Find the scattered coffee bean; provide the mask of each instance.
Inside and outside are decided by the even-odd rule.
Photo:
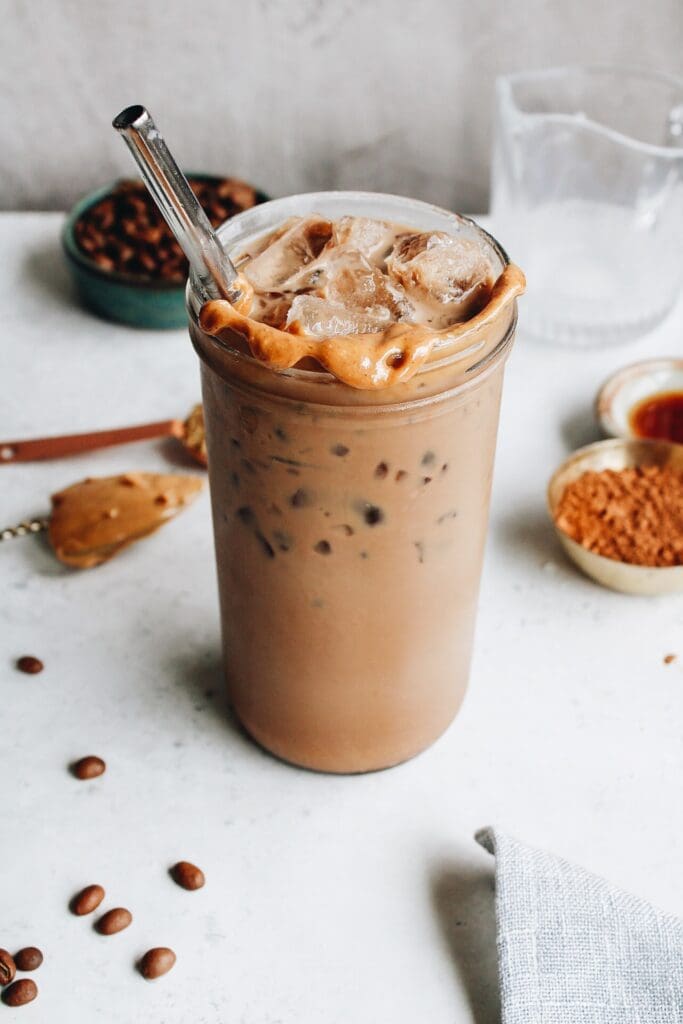
[[[40,949],[36,947],[24,947],[15,954],[14,959],[16,966],[19,971],[26,972],[33,971],[40,967],[43,961],[43,955]]]
[[[98,908],[105,896],[105,890],[100,884],[94,884],[86,887],[77,894],[72,900],[70,905],[72,913],[78,916],[88,915]]]
[[[88,780],[102,775],[106,769],[106,763],[100,758],[93,755],[89,755],[79,760],[72,765],[72,773],[80,780]]]
[[[4,1003],[10,1007],[19,1007],[34,1001],[38,994],[38,989],[36,983],[31,979],[21,979],[13,983],[3,990],[2,997]]]
[[[332,550],[331,544],[326,540],[321,540],[315,544],[314,549],[315,552],[322,555],[327,555],[331,554]]]
[[[276,427],[274,432],[276,437],[280,440],[284,442],[288,441],[288,437],[285,431],[282,427]]]
[[[668,665],[674,663],[677,659],[677,654],[667,654],[663,660],[664,664]]]
[[[350,449],[346,446],[342,444],[335,444],[330,450],[332,454],[339,457],[343,457],[348,454]]]
[[[379,479],[383,479],[387,477],[389,470],[389,465],[385,462],[380,462],[376,467],[374,472],[374,476]]]
[[[432,451],[427,451],[423,456],[421,462],[422,466],[427,466],[432,465],[435,461],[435,453]]]
[[[204,886],[205,882],[205,877],[201,869],[189,862],[185,861],[179,861],[170,870],[171,876],[176,883],[183,888],[190,891],[196,890]]]
[[[132,914],[125,908],[115,908],[106,912],[96,923],[95,928],[101,934],[106,936],[118,933],[128,927],[132,922]]]
[[[424,485],[428,484],[432,481],[432,477],[426,476],[425,476],[422,481]]]
[[[397,470],[395,477],[395,482],[399,482],[406,478],[408,474],[406,470]]]
[[[4,949],[0,949],[0,986],[8,985],[14,978],[16,971],[16,967],[14,959],[8,951]]]
[[[156,947],[147,951],[142,958],[139,964],[139,970],[143,977],[148,980],[154,980],[168,973],[173,967],[176,961],[176,955],[169,947]]]
[[[44,666],[43,662],[35,656],[26,655],[19,658],[16,663],[17,668],[22,672],[28,674],[35,674],[39,673],[43,670]]]

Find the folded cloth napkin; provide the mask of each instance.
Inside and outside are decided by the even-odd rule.
[[[492,828],[477,832],[476,840],[495,857],[497,941],[503,1024],[683,1024],[683,921],[658,910],[581,868],[541,851],[526,846]]]

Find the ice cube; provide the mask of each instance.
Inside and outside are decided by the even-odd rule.
[[[327,253],[334,247],[342,247],[348,251],[355,250],[372,263],[387,255],[391,250],[395,237],[395,227],[384,221],[360,217],[344,216],[334,223],[333,236],[326,248]]]
[[[357,251],[340,251],[326,261],[324,278],[316,289],[316,294],[357,313],[366,313],[383,321],[410,319],[412,309],[402,289],[389,280],[378,268],[373,266]]]
[[[297,291],[306,286],[307,267],[316,259],[332,236],[332,223],[318,216],[304,218],[292,218],[285,230],[280,230],[271,235],[265,246],[244,266],[244,274],[257,290],[274,292]]]
[[[318,296],[302,294],[295,297],[290,307],[287,319],[287,328],[293,333],[310,335],[321,338],[349,334],[378,332],[387,327],[391,321],[388,311],[377,307],[371,311],[360,309],[351,309]]]
[[[423,304],[434,311],[434,316],[427,318],[436,325],[445,325],[459,318],[459,314],[469,315],[468,299],[491,283],[492,269],[486,253],[477,241],[436,231],[403,235],[398,239],[385,265],[392,280],[403,287],[409,299],[418,304]]]

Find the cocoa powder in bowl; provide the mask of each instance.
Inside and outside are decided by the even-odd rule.
[[[667,567],[683,565],[683,474],[668,466],[647,465],[615,470],[587,471],[566,486],[554,512],[555,525],[567,536],[595,554],[629,564],[656,567]]]

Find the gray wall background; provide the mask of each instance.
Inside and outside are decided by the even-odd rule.
[[[122,106],[141,101],[149,107],[183,166],[245,177],[273,195],[334,186],[367,188],[409,194],[468,212],[487,208],[493,78],[502,71],[580,61],[629,64],[683,73],[683,0],[532,0],[164,0],[0,0],[0,209],[66,208],[82,193],[132,169],[132,164],[109,122]]]

